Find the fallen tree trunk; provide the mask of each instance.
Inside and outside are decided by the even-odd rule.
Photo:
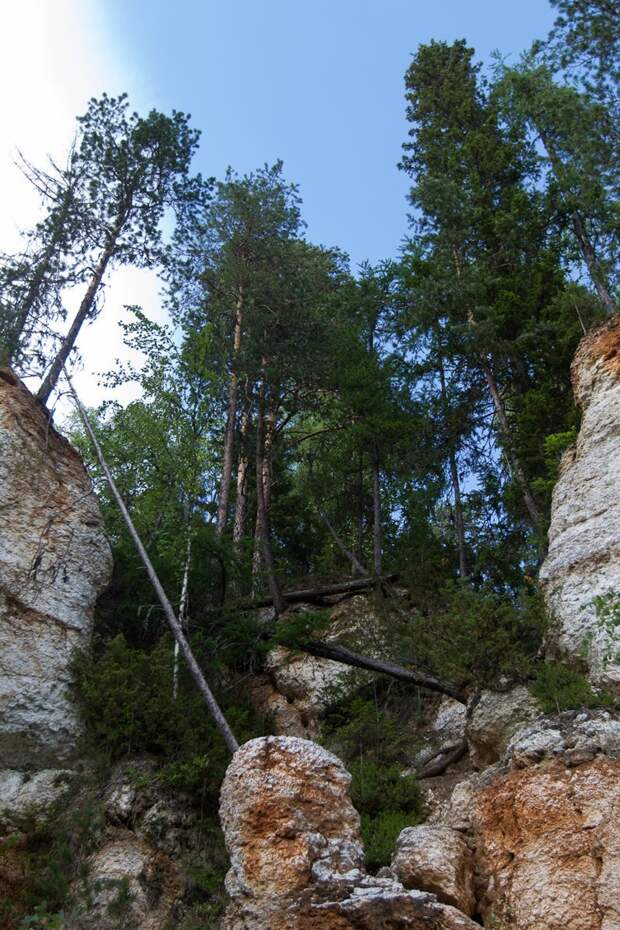
[[[447,768],[461,759],[465,754],[468,748],[466,738],[456,744],[443,748],[424,765],[416,774],[418,778],[427,778],[436,777],[444,773]]]
[[[399,680],[405,681],[451,697],[463,704],[467,703],[467,695],[452,684],[420,671],[409,669],[386,660],[376,659],[356,653],[343,646],[316,641],[310,641],[298,645],[298,649],[311,655],[332,660],[347,665],[388,675]]]
[[[313,601],[325,597],[345,593],[352,593],[369,590],[379,585],[396,581],[398,576],[394,573],[378,579],[370,577],[307,589],[303,589],[286,592],[282,592],[282,597],[287,604],[300,603],[307,601]],[[274,603],[272,597],[267,597],[240,604],[239,609],[246,611],[270,606]]]

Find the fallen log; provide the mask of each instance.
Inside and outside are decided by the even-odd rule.
[[[465,754],[468,748],[466,738],[459,741],[456,745],[452,745],[443,748],[424,765],[416,774],[418,778],[427,778],[436,777],[444,773],[447,768],[461,759]]]
[[[320,586],[313,588],[282,592],[283,599],[287,604],[302,603],[306,601],[314,601],[328,596],[369,590],[378,586],[396,581],[398,577],[395,573],[379,578],[367,577],[329,585]],[[267,607],[273,605],[273,600],[270,596],[240,604],[239,609],[245,611]]]
[[[445,681],[417,670],[408,669],[389,661],[376,659],[356,653],[343,646],[329,644],[317,641],[311,641],[297,645],[298,649],[308,654],[342,663],[351,666],[388,675],[399,680],[405,681],[451,697],[463,704],[467,704],[467,695],[451,683]]]

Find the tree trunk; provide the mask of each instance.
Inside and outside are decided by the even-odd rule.
[[[382,576],[382,524],[380,488],[380,473],[378,457],[378,453],[375,448],[373,463],[373,544],[374,566],[374,573],[377,578]]]
[[[228,391],[227,414],[227,420],[225,430],[221,480],[216,521],[216,534],[221,537],[226,526],[232,474],[236,425],[238,383],[237,360],[241,345],[241,340],[243,317],[243,292],[240,288],[235,310],[233,337],[233,347],[232,368]]]
[[[269,515],[271,506],[273,474],[273,448],[277,411],[274,406],[265,420],[263,415],[263,426],[264,432],[262,462],[262,482],[265,511],[269,524]],[[258,504],[257,508],[252,565],[252,596],[257,593],[262,562],[262,546],[259,522]]]
[[[451,697],[463,704],[467,703],[467,696],[455,686],[450,683],[416,670],[407,669],[390,661],[376,659],[356,653],[340,645],[311,641],[297,646],[300,650],[318,657],[325,658],[351,666],[377,672],[424,687],[428,689]]]
[[[274,608],[277,616],[285,611],[285,603],[277,581],[270,537],[269,514],[266,497],[268,486],[270,490],[270,467],[266,452],[265,419],[264,410],[265,386],[263,382],[259,390],[257,417],[256,461],[257,515],[257,534],[261,548],[262,560],[267,574],[268,584]]]
[[[208,707],[211,714],[231,754],[235,753],[239,745],[206,681],[157,575],[137,532],[103,455],[101,448],[71,381],[67,375],[69,386],[78,411],[95,450],[99,463],[107,479],[110,489],[162,607],[176,642],[188,665],[193,678]]]
[[[454,498],[455,530],[459,560],[459,574],[461,578],[467,578],[467,572],[465,542],[464,521],[458,467],[454,445],[450,435],[449,440],[449,464]],[[449,408],[443,360],[440,352],[438,360],[442,401],[446,418],[449,412]]]
[[[370,590],[377,587],[377,582],[389,584],[395,582],[399,576],[391,574],[378,579],[369,576],[362,579],[357,579],[311,588],[282,592],[282,597],[287,604],[301,603],[319,600],[341,594],[350,594]],[[265,597],[238,604],[240,610],[253,610],[272,605],[272,597]]]
[[[91,315],[100,286],[110,260],[113,256],[116,243],[122,229],[123,222],[119,217],[112,231],[89,283],[77,313],[46,376],[43,381],[36,396],[45,405],[54,389],[71,351],[74,346],[81,328],[85,320]]]
[[[73,191],[69,186],[64,194],[60,215],[57,220],[53,236],[37,265],[26,292],[17,310],[17,319],[11,338],[9,364],[14,362],[21,344],[24,332],[37,302],[41,301],[41,290],[64,231],[63,225],[68,215],[73,198]]]
[[[510,436],[510,427],[502,400],[500,396],[494,376],[486,360],[481,356],[481,364],[489,389],[497,417],[500,424],[500,431],[503,438],[504,451],[512,475],[520,488],[526,508],[536,529],[540,530],[542,524],[541,515],[535,502],[520,462],[514,450]]]
[[[181,628],[186,632],[186,622],[189,576],[191,557],[191,547],[192,543],[191,532],[191,517],[188,523],[186,553],[182,584],[178,618]],[[178,695],[179,644],[175,639],[174,648],[173,687],[173,699],[176,700]]]
[[[606,311],[611,317],[616,311],[616,306],[611,294],[608,281],[586,231],[584,219],[577,208],[573,208],[568,204],[574,232],[591,280]],[[563,182],[563,166],[562,161],[548,135],[536,120],[532,118],[532,123],[538,133],[548,157],[563,197],[566,198],[569,193],[565,188]]]
[[[337,547],[344,556],[351,562],[354,572],[363,576],[368,576],[368,572],[352,551],[348,549],[335,530],[325,512],[317,502],[317,510]]]
[[[249,463],[249,457],[247,445],[249,429],[251,420],[251,408],[252,402],[251,398],[246,401],[241,417],[239,443],[238,464],[237,468],[235,512],[233,530],[233,546],[235,551],[238,555],[244,533],[247,508],[247,486]]]

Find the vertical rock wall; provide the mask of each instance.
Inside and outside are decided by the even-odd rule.
[[[586,661],[593,682],[620,693],[620,666],[613,656],[620,647],[620,628],[616,628],[615,638],[598,620],[593,602],[594,598],[614,591],[620,599],[620,317],[616,317],[582,339],[572,366],[573,389],[583,417],[576,445],[566,452],[562,462],[561,473],[553,494],[548,554],[539,577],[556,624],[548,644],[548,653],[577,662]]]
[[[104,533],[102,518],[80,456],[53,428],[45,412],[25,387],[8,369],[0,369],[0,768],[41,768],[67,762],[74,754],[80,724],[67,693],[70,657],[75,648],[89,644],[96,598],[111,578],[112,556]]]

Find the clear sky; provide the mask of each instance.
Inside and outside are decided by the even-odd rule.
[[[4,206],[0,222],[0,248],[11,249],[16,229],[30,223],[37,209],[11,164],[17,146],[38,161],[49,151],[60,157],[71,137],[73,116],[83,111],[90,96],[127,90],[135,108],[179,109],[191,113],[203,136],[196,167],[206,175],[220,176],[229,164],[242,173],[281,157],[288,178],[299,183],[311,240],[341,247],[351,255],[353,264],[395,255],[406,229],[406,178],[395,168],[406,133],[402,77],[419,42],[465,38],[486,63],[494,48],[515,59],[535,38],[546,34],[554,15],[546,0],[226,0],[4,0],[0,14],[0,77],[3,86],[0,191]],[[116,322],[125,303],[140,302],[151,315],[158,315],[157,287],[152,277],[138,273],[117,275],[108,290],[106,309],[80,340],[87,371],[111,367],[119,346]],[[101,398],[95,381],[85,373],[79,381],[89,403]]]

